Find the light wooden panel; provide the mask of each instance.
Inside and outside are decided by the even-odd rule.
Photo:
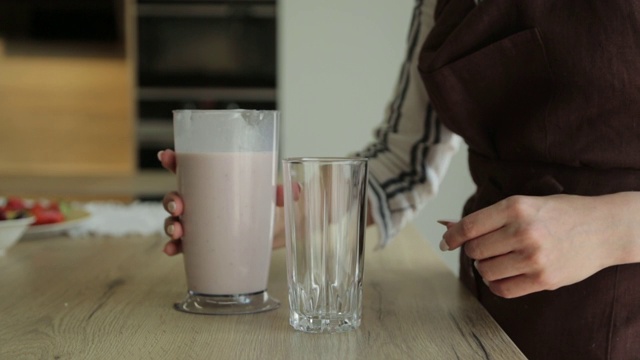
[[[6,175],[0,178],[0,197],[16,196],[25,198],[38,199],[91,201],[96,200],[114,200],[129,201],[141,198],[161,198],[164,194],[177,189],[176,177],[168,171],[160,170],[147,170],[138,172],[132,176],[28,176],[22,175],[18,176]]]
[[[130,61],[123,57],[96,57],[85,56],[7,55],[0,38],[0,174],[78,175],[105,174],[127,175],[135,171],[132,81]]]

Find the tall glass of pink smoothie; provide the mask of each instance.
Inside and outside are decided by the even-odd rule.
[[[274,220],[278,155],[279,113],[274,111],[240,110],[178,110],[174,113],[174,138],[177,161],[178,189],[184,201],[184,212],[181,219],[183,227],[183,249],[188,291],[186,298],[174,306],[181,311],[203,314],[246,314],[276,309],[280,302],[268,295],[267,286],[270,263]]]

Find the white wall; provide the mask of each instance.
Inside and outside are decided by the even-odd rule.
[[[282,112],[282,156],[341,156],[361,149],[373,139],[372,130],[382,120],[385,106],[391,96],[405,51],[405,43],[414,1],[408,0],[278,0],[279,36],[279,66],[278,71],[279,107]],[[461,149],[460,154],[455,157],[440,194],[416,219],[416,225],[436,249],[444,228],[434,221],[441,218],[458,218],[465,198],[471,193],[472,186],[466,167],[466,149]],[[443,254],[448,265],[457,273],[457,254]]]

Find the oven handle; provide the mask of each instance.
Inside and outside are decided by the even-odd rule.
[[[170,17],[174,18],[178,17],[191,18],[235,18],[239,17],[260,18],[272,19],[276,17],[276,9],[274,4],[233,5],[229,4],[166,4],[144,3],[137,6],[137,15],[140,17]]]

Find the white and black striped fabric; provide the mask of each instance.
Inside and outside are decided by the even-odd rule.
[[[429,101],[426,91],[419,74],[417,65],[420,48],[433,25],[435,0],[417,0],[415,6],[408,38],[408,46],[406,58],[403,64],[393,98],[386,108],[384,122],[374,130],[375,141],[356,155],[369,158],[369,194],[370,212],[378,227],[380,235],[380,246],[385,246],[415,215],[425,204],[428,199],[435,195],[452,157],[459,150],[461,139],[441,124]]]

